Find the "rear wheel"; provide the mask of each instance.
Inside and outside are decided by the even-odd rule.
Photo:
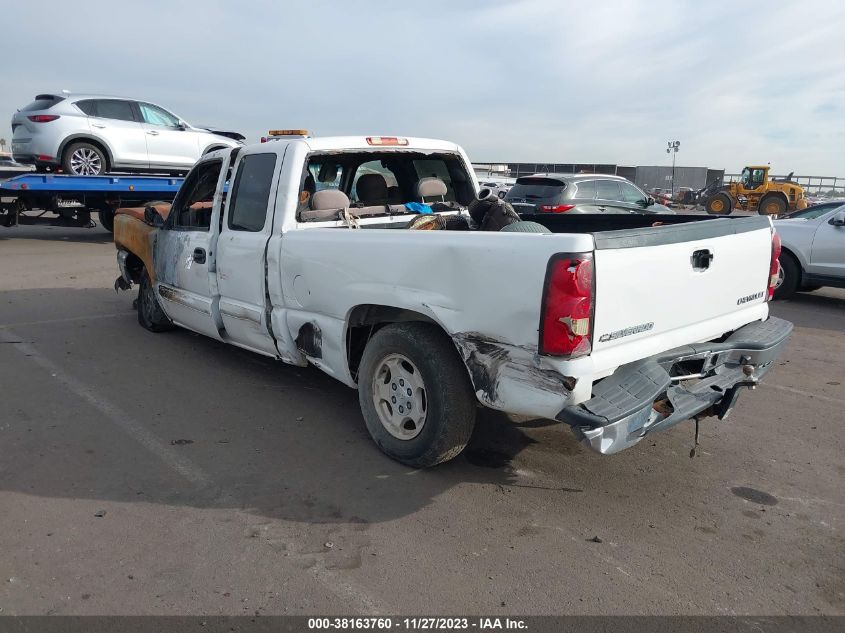
[[[775,289],[773,298],[777,300],[788,299],[795,293],[798,288],[801,277],[801,269],[799,264],[793,256],[787,253],[782,253],[779,259],[780,264],[777,283]]]
[[[378,446],[390,457],[411,467],[429,467],[453,458],[461,452],[469,440],[475,423],[476,401],[466,369],[451,341],[435,325],[415,322],[391,324],[380,329],[367,343],[359,368],[359,401],[367,429]]]
[[[65,151],[62,160],[62,166],[65,173],[76,175],[98,175],[106,173],[108,168],[106,156],[100,148],[90,143],[84,142],[72,143]]]
[[[113,232],[114,218],[115,214],[112,209],[100,209],[98,213],[100,220],[101,225],[109,232]]]
[[[758,205],[758,214],[763,215],[779,215],[785,213],[787,206],[786,202],[782,197],[775,195],[770,195],[763,198]]]
[[[732,203],[730,197],[723,193],[719,193],[708,200],[705,205],[705,208],[708,214],[717,215],[727,215],[731,213],[732,207]]]
[[[145,267],[142,271],[139,287],[139,293],[137,302],[138,320],[140,325],[146,329],[153,332],[162,332],[173,328],[172,322],[167,317],[161,308],[155,295],[155,289]]]

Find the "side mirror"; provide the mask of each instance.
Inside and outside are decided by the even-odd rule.
[[[157,211],[154,206],[150,205],[144,208],[144,221],[148,224],[157,228],[163,227],[164,223],[164,219]]]
[[[188,129],[188,125],[185,121],[181,120],[178,120],[176,128],[183,131]]]
[[[650,196],[646,198],[645,205],[646,207],[651,206],[655,204],[655,199],[652,197]]]

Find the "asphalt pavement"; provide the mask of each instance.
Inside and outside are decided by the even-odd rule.
[[[845,291],[825,289],[772,305],[772,312],[797,324],[791,344],[761,388],[743,395],[729,422],[704,421],[696,457],[692,458],[693,424],[682,424],[615,456],[600,456],[580,446],[564,425],[483,411],[469,448],[456,460],[426,472],[405,468],[382,455],[366,434],[355,392],[316,370],[295,368],[181,330],[155,335],[140,328],[131,304],[136,291],[117,294],[112,287],[117,271],[111,236],[102,229],[23,227],[0,230],[0,614],[845,614]]]

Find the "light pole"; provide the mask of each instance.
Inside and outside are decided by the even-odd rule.
[[[668,146],[666,152],[672,154],[672,166],[671,189],[671,197],[674,201],[674,189],[675,167],[675,156],[679,150],[680,142],[676,140],[674,141],[668,141]]]

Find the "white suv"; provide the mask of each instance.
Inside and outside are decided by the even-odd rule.
[[[125,98],[75,94],[42,94],[12,116],[12,151],[15,161],[35,165],[39,171],[61,168],[66,174],[95,175],[115,171],[157,171],[178,172],[188,170],[201,155],[213,150],[240,145],[244,137],[237,133],[216,131],[191,126],[179,117],[154,104]]]

